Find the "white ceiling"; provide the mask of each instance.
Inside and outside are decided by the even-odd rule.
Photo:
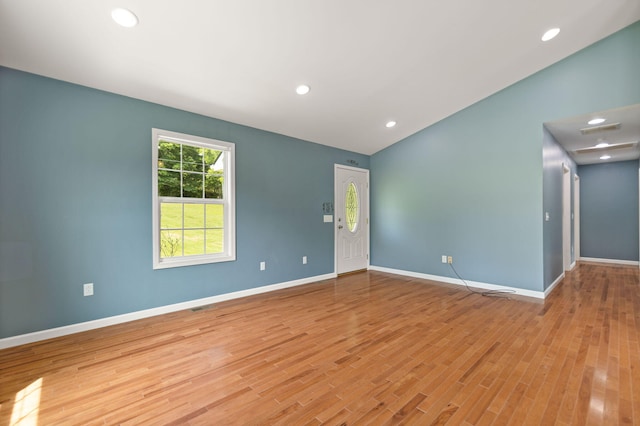
[[[315,142],[370,155],[546,67],[640,19],[640,0],[398,0],[270,0],[0,0],[0,65],[39,74]],[[141,23],[131,30],[118,26],[109,17],[114,7],[125,7],[136,13]],[[558,26],[562,33],[549,43],[539,41],[544,30]],[[307,96],[296,95],[295,87],[302,82],[312,86]],[[385,129],[385,123],[392,119],[399,124],[393,129]]]
[[[604,111],[600,111],[546,123],[543,124],[555,138],[565,149],[578,165],[640,159],[640,104],[636,104]],[[594,118],[602,118],[607,120],[601,124],[589,125],[588,121]],[[610,146],[596,149],[591,149],[585,152],[575,152],[588,148],[593,148],[600,143],[606,143]],[[603,161],[600,157],[608,154],[611,158]],[[608,128],[619,122],[619,128],[613,129]],[[582,129],[593,129],[584,135]]]

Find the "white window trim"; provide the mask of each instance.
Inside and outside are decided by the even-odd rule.
[[[153,255],[153,269],[158,269],[223,262],[236,260],[235,196],[235,144],[228,142],[153,128],[152,133],[152,211]],[[204,203],[223,204],[225,212],[224,241],[225,252],[213,254],[172,258],[160,258],[160,205],[161,199],[184,202],[189,203],[188,199],[183,200],[179,197],[158,197],[158,144],[160,139],[220,150],[229,154],[223,156],[225,175],[223,190],[224,200],[203,200]]]

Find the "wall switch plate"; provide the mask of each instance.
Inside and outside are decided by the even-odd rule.
[[[260,263],[260,270],[263,271],[266,269],[266,262],[262,261]]]
[[[303,264],[307,264],[307,256],[303,256],[302,258],[302,262]]]
[[[549,221],[550,220],[550,216],[549,212],[545,212],[545,221]]]
[[[83,285],[83,295],[86,296],[92,296],[94,293],[94,284],[92,283],[87,283]]]
[[[326,224],[327,223],[333,222],[333,215],[323,215],[323,220]]]
[[[442,255],[441,261],[443,262],[441,263],[447,263],[447,257],[446,255]]]

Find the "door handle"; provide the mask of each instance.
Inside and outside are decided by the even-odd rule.
[[[340,225],[339,224],[338,229],[343,229],[343,227],[344,226]]]

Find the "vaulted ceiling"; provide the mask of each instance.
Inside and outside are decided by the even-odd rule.
[[[640,19],[640,0],[460,0],[438,1],[413,0],[389,1],[351,0],[193,0],[181,1],[107,0],[0,0],[0,65],[137,98],[326,145],[370,155],[550,65]],[[140,23],[132,28],[120,27],[111,18],[111,11],[118,6],[135,12]],[[551,27],[560,27],[560,35],[547,43],[539,37]],[[294,91],[299,84],[308,84],[312,90],[302,97]],[[385,122],[396,121],[396,127],[386,128]]]

